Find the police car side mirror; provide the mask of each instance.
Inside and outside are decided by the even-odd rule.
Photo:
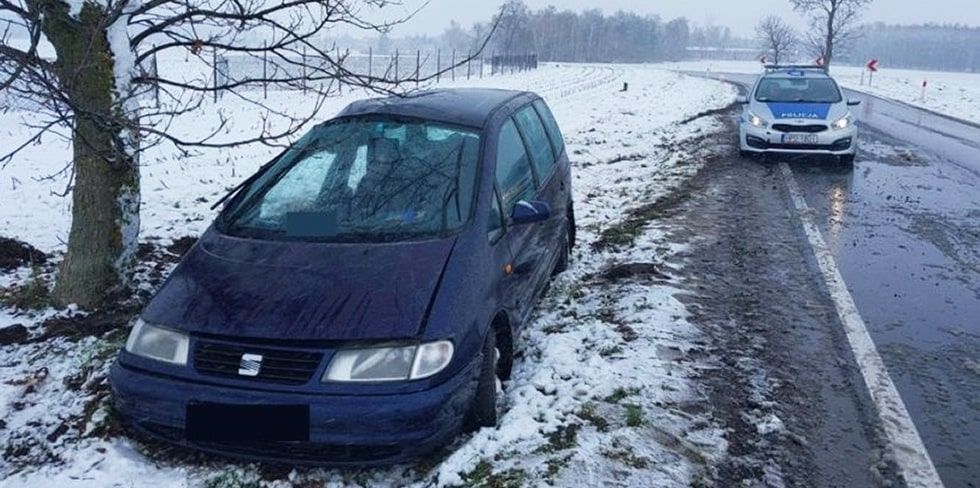
[[[736,99],[736,103],[741,104],[748,104],[748,100],[746,96],[738,96]]]
[[[853,100],[849,99],[847,102],[847,105],[850,106],[856,106],[861,104],[861,100]]]

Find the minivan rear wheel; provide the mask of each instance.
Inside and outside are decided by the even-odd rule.
[[[567,240],[562,244],[560,251],[560,255],[554,269],[552,274],[553,276],[561,273],[568,269],[570,253],[569,244]]]
[[[496,348],[496,340],[494,331],[490,330],[487,334],[481,353],[481,369],[476,394],[472,405],[464,423],[464,429],[468,432],[473,432],[483,427],[494,427],[497,423],[497,380],[496,369],[498,352]]]
[[[566,233],[566,238],[560,251],[561,254],[552,272],[552,276],[559,274],[567,270],[570,261],[572,246],[573,248],[575,241],[576,227],[573,210],[569,209]]]

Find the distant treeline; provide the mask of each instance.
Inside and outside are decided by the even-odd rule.
[[[686,19],[680,18],[664,22],[657,16],[643,16],[633,13],[620,11],[606,16],[597,8],[578,13],[568,10],[559,10],[553,6],[533,12],[520,0],[512,0],[506,3],[491,47],[498,52],[518,53],[525,52],[537,52],[541,61],[578,62],[649,62],[667,60],[679,60],[683,57],[691,36],[691,27]]]
[[[980,28],[954,25],[889,25],[879,23],[870,25],[861,38],[856,41],[847,58],[852,63],[863,63],[872,58],[878,59],[885,67],[955,71],[980,72]]]

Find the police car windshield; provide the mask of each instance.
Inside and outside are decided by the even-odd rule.
[[[758,102],[790,103],[838,103],[843,99],[836,83],[831,78],[801,78],[763,78],[759,84],[755,95]]]

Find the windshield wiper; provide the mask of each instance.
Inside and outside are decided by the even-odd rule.
[[[458,220],[462,220],[459,193],[463,148],[461,143],[456,161],[456,169],[454,177],[454,185],[447,193],[442,206],[442,211],[441,234],[444,236],[448,229],[448,206],[451,199],[455,200],[455,207]]]

